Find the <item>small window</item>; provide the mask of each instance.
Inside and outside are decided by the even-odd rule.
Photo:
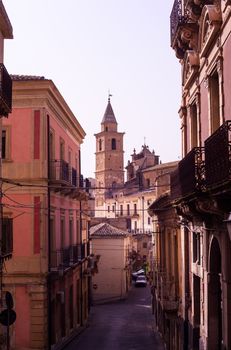
[[[120,205],[120,216],[123,216],[123,205]]]
[[[191,120],[191,148],[197,147],[198,145],[198,130],[197,113],[197,108],[196,103],[195,103],[191,105],[190,110],[191,116],[190,114]]]
[[[111,142],[111,146],[112,150],[116,150],[116,139],[114,138],[112,138]]]
[[[145,248],[146,250],[147,246],[147,242],[143,242],[143,248]]]
[[[150,186],[150,179],[148,178],[147,180],[146,178],[147,188],[151,187]]]
[[[108,206],[108,214],[110,211],[110,206]]]
[[[127,204],[127,214],[129,217],[130,213],[130,206],[131,205]]]
[[[115,206],[113,204],[112,208],[112,212],[115,212]]]
[[[6,159],[6,130],[2,130],[2,159]]]
[[[63,139],[60,139],[60,159],[63,160],[65,159],[65,143]]]
[[[151,223],[151,219],[152,218],[148,217],[148,225],[152,224]]]
[[[7,128],[3,128],[2,133],[2,157],[3,161],[5,159],[9,159],[10,157],[10,144],[9,135],[10,137],[9,132],[9,128],[5,127]]]
[[[137,213],[137,204],[135,202],[134,207],[134,215],[138,214]]]
[[[99,151],[103,150],[102,149],[102,141],[103,140],[99,139]]]

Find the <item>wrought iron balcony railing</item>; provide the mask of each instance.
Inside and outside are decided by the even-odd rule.
[[[228,120],[213,133],[209,138],[205,140],[205,164],[206,184],[206,188],[209,188],[227,183],[231,180],[231,120]]]
[[[174,200],[175,200],[181,197],[182,197],[181,187],[179,175],[179,167],[170,174],[170,181],[171,199]]]
[[[59,269],[63,269],[67,268],[72,265],[77,263],[86,256],[85,251],[85,244],[76,244],[65,248],[53,251],[51,251],[50,256],[50,261],[51,269],[55,270]]]
[[[180,161],[178,166],[179,172],[179,179],[181,187],[181,192],[182,196],[186,196],[194,193],[199,191],[199,192],[204,190],[205,182],[205,169],[204,152],[204,148],[200,147],[195,147]]]
[[[67,162],[63,160],[59,160],[55,159],[50,161],[50,178],[53,180],[61,181],[70,182],[69,170],[69,166]]]
[[[12,82],[11,78],[6,69],[3,63],[0,63],[0,115],[3,116],[8,116],[12,109]]]
[[[178,29],[182,24],[186,23],[186,19],[183,14],[183,11],[182,0],[175,0],[173,6],[172,11],[170,17],[170,29],[171,41],[171,45],[172,47],[176,36],[176,34]]]

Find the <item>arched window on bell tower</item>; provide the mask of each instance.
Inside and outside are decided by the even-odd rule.
[[[99,151],[103,150],[102,149],[102,139],[99,139]]]
[[[111,143],[111,148],[112,150],[116,150],[116,139],[114,138],[112,138]]]

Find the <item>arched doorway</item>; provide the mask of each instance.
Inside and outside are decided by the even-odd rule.
[[[222,349],[222,304],[221,306],[222,300],[222,294],[220,278],[221,274],[221,253],[218,241],[216,238],[213,238],[210,249],[209,262],[209,269],[208,292],[208,349],[213,350],[218,350]]]

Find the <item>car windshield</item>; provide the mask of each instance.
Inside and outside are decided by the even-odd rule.
[[[137,281],[142,280],[146,280],[145,276],[139,276],[137,279]]]

